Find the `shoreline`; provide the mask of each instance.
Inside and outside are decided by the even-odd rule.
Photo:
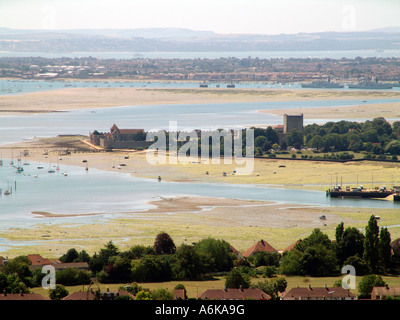
[[[264,239],[278,249],[283,249],[298,239],[307,235],[315,228],[321,228],[333,237],[336,225],[342,221],[355,226],[363,226],[372,213],[380,215],[385,224],[398,225],[397,209],[381,209],[337,207],[318,207],[262,201],[206,197],[172,196],[146,202],[152,206],[143,211],[123,212],[116,217],[110,216],[104,221],[100,216],[108,214],[91,212],[83,214],[34,211],[31,215],[38,222],[21,233],[21,229],[13,228],[6,232],[1,232],[0,237],[16,244],[3,252],[10,256],[28,253],[35,250],[45,255],[56,255],[73,247],[82,248],[93,253],[100,249],[108,239],[125,248],[135,244],[151,245],[158,232],[168,232],[177,243],[194,242],[207,237],[217,237],[227,241],[240,250],[245,249],[260,239]],[[304,188],[304,184],[313,182],[315,178],[322,179],[330,172],[341,170],[351,173],[359,174],[359,181],[370,178],[370,167],[380,172],[380,177],[389,177],[396,168],[382,164],[377,165],[369,163],[361,165],[354,163],[349,164],[297,163],[291,166],[289,161],[269,159],[256,160],[255,173],[247,177],[232,176],[224,177],[219,173],[223,170],[228,170],[231,165],[207,165],[195,164],[176,166],[167,165],[155,166],[148,164],[144,152],[124,152],[86,153],[63,156],[60,166],[69,165],[84,168],[85,164],[81,159],[86,159],[90,168],[115,172],[146,178],[155,178],[162,172],[163,179],[170,181],[210,183],[214,182],[263,184],[268,183],[274,178],[276,183],[284,181],[283,187],[292,188],[298,178],[300,182],[295,188]],[[52,146],[46,138],[44,141],[36,141],[36,148],[29,148],[29,143],[17,144],[22,148],[27,148],[31,154],[23,160],[41,162],[48,161],[52,156],[50,148],[48,158],[40,152],[45,148]],[[119,169],[113,167],[123,155],[129,155],[129,159],[124,160],[128,165]],[[99,216],[100,220],[79,223],[79,217]],[[287,166],[275,175],[271,172],[283,163]],[[400,235],[400,228],[390,228],[393,236]],[[57,218],[71,218],[70,222],[59,224]],[[29,246],[17,245],[24,242],[32,242]],[[320,215],[326,215],[327,220],[320,220]],[[2,149],[3,155],[8,151],[16,149]],[[206,167],[209,171],[209,175],[203,175]]]

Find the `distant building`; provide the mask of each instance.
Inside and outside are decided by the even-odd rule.
[[[40,254],[28,254],[27,256],[29,260],[31,263],[31,267],[37,267],[47,265],[49,265],[53,263],[51,260],[43,258]]]
[[[284,114],[283,119],[283,125],[278,125],[274,126],[274,130],[278,133],[279,143],[281,146],[283,142],[286,142],[286,134],[292,130],[293,129],[299,130],[299,131],[303,132],[304,128],[304,119],[303,114],[295,114],[291,115],[287,114]]]
[[[105,149],[127,149],[148,148],[155,141],[145,141],[146,135],[144,129],[119,129],[115,124],[110,128],[110,132],[98,132],[97,130],[89,133],[90,143],[96,146],[100,146]]]
[[[248,249],[242,254],[244,257],[248,257],[259,252],[264,252],[277,253],[278,251],[265,241],[264,240],[260,240]]]
[[[33,269],[40,268],[46,265],[50,265],[54,267],[55,269],[60,271],[64,270],[68,268],[73,268],[83,270],[89,270],[89,266],[87,262],[79,262],[63,263],[57,260],[58,261],[52,261],[48,259],[44,258],[39,254],[28,254],[27,256],[29,260],[31,263],[30,267]]]
[[[269,300],[272,298],[263,291],[259,289],[255,288],[241,289],[225,288],[223,289],[207,289],[202,293],[196,296],[196,298],[204,300],[244,300],[248,299],[253,300]]]
[[[388,297],[400,297],[400,287],[390,287],[387,285],[383,287],[373,287],[371,294],[371,299],[374,300],[384,300]]]
[[[50,299],[45,297],[40,294],[32,293],[24,293],[20,292],[22,293],[12,293],[14,294],[8,293],[1,293],[0,296],[0,301],[9,300],[7,301],[14,300],[50,300]]]
[[[284,135],[294,129],[301,131],[303,131],[303,114],[296,115],[292,115],[284,114],[283,121],[284,119],[283,130]]]
[[[283,292],[281,296],[281,300],[355,300],[356,296],[351,292],[349,290],[342,287],[317,287],[313,288],[310,284],[309,287],[298,287],[292,288],[287,291]]]

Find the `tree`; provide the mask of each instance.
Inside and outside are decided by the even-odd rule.
[[[89,284],[90,282],[90,276],[91,276],[90,272],[84,270],[80,270],[75,268],[67,268],[64,270],[60,270],[56,272],[56,282],[59,284],[67,286],[72,286],[85,284]]]
[[[250,281],[246,275],[241,273],[238,269],[234,268],[227,274],[225,282],[225,286],[228,288],[249,288],[250,286]]]
[[[169,281],[171,278],[171,269],[169,264],[162,261],[162,259],[158,256],[147,255],[140,260],[136,260],[132,262],[132,277],[134,281],[143,282],[150,282]]]
[[[60,257],[60,261],[65,262],[63,263],[68,263],[76,261],[78,259],[79,255],[76,249],[74,248],[72,248],[68,250],[67,253]]]
[[[176,252],[172,266],[172,270],[175,278],[185,280],[196,280],[201,278],[204,274],[207,268],[205,261],[206,261],[205,257],[196,251],[194,247],[188,245],[182,244]]]
[[[211,238],[207,238],[200,241],[194,246],[196,251],[210,258],[213,264],[212,269],[215,271],[226,271],[230,270],[233,266],[234,255],[231,252],[229,243],[223,240],[219,240]]]
[[[173,241],[170,236],[166,233],[162,233],[158,234],[155,240],[154,245],[154,250],[156,254],[171,254],[175,253],[176,249],[176,247]]]
[[[336,230],[337,234],[336,235],[336,252],[339,263],[342,264],[348,258],[352,256],[359,256],[360,258],[363,256],[364,248],[364,236],[357,228],[351,227],[347,227],[343,232],[343,225],[339,224]]]
[[[385,286],[386,284],[384,280],[378,275],[370,274],[372,275],[367,275],[363,277],[358,286],[359,296],[361,298],[368,298],[372,297],[370,295],[373,287]]]
[[[159,288],[154,290],[153,289],[152,293],[151,293],[154,300],[173,300],[173,293],[170,291],[164,288]]]
[[[321,136],[317,135],[316,135],[310,139],[308,143],[308,146],[312,148],[320,149],[324,147],[324,140]]]
[[[276,268],[279,264],[280,258],[280,254],[275,252],[263,252],[261,251],[256,253],[256,254],[252,256],[254,265],[255,267],[264,266],[276,266]]]
[[[254,146],[257,147],[263,148],[264,144],[267,142],[267,138],[264,136],[257,136],[259,137],[255,138],[254,142]]]
[[[131,268],[131,263],[129,259],[121,257],[122,256],[117,256],[112,258],[108,266],[107,267],[106,271],[108,278],[109,281],[116,282],[126,282],[131,281],[132,277]]]
[[[378,249],[379,235],[379,228],[377,224],[376,218],[372,215],[369,220],[368,224],[365,229],[364,252],[363,257],[370,269],[374,272],[379,269],[378,263],[379,261],[379,253]]]
[[[150,292],[148,291],[147,291],[141,290],[143,291],[139,291],[137,295],[135,296],[135,300],[153,300],[153,298]]]
[[[392,155],[400,155],[400,141],[396,140],[389,142],[385,147],[384,149],[385,153],[388,153]]]
[[[279,299],[279,292],[283,292],[285,291],[287,286],[287,282],[285,278],[281,277],[279,277],[273,280],[267,280],[261,281],[251,287],[257,288],[263,291],[268,294],[271,298],[272,300],[276,300]]]
[[[378,248],[379,254],[380,262],[384,270],[385,271],[386,271],[390,268],[391,258],[391,253],[392,249],[390,244],[391,242],[391,237],[389,231],[385,228],[381,228],[379,238]]]
[[[69,293],[67,289],[62,285],[61,284],[57,284],[54,289],[50,289],[49,291],[49,295],[50,299],[55,300],[61,300],[65,297],[69,295]]]
[[[326,234],[322,233],[320,229],[314,229],[310,235],[302,241],[296,244],[295,248],[282,257],[281,268],[282,273],[290,275],[302,275],[307,274],[313,276],[325,276],[338,274],[336,253],[332,244],[329,238]]]
[[[303,146],[304,142],[303,133],[300,131],[295,129],[291,129],[286,135],[286,141],[289,146],[293,146],[294,148],[299,149]]]

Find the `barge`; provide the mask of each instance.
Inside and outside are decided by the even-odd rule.
[[[383,199],[395,193],[394,190],[390,190],[386,189],[386,186],[382,186],[382,187],[378,189],[370,190],[365,189],[361,186],[357,188],[353,188],[351,189],[348,187],[344,190],[339,186],[333,188],[333,190],[330,189],[326,191],[326,196],[329,196],[333,198],[362,198],[379,199]]]

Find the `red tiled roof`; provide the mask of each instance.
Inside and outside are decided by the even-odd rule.
[[[296,245],[302,241],[301,239],[299,240],[298,240],[293,243],[287,247],[284,251],[284,252],[286,251],[290,251],[294,249]]]
[[[207,289],[202,293],[196,296],[196,298],[211,300],[242,300],[246,299],[263,300],[270,300],[271,298],[270,296],[261,290],[256,288],[242,289],[235,289],[230,288],[226,289]]]
[[[62,300],[94,300],[95,297],[93,293],[89,291],[90,292],[84,292],[80,291],[78,292],[74,292],[63,298]]]
[[[244,257],[248,257],[253,254],[257,252],[277,252],[277,250],[273,248],[273,247],[263,240],[260,240],[244,252],[243,255]]]
[[[378,299],[389,296],[395,297],[399,297],[400,295],[400,287],[393,287],[386,286],[382,287],[373,287],[372,290],[371,295],[371,299],[375,299],[378,298]]]
[[[302,298],[303,299],[313,298],[326,299],[334,299],[350,297],[355,297],[355,295],[348,290],[341,287],[314,287],[316,288],[311,287],[296,287],[282,293],[281,297],[284,299]]]
[[[31,265],[34,266],[43,265],[52,264],[52,262],[48,259],[43,258],[40,254],[28,254],[27,256],[30,261],[31,261]]]
[[[55,267],[56,270],[59,269],[73,268],[84,269],[89,269],[89,266],[87,262],[72,262],[70,263],[55,263],[51,264]]]
[[[139,133],[144,132],[144,129],[121,129],[119,130],[121,134],[135,134]]]
[[[1,295],[0,293],[0,300],[49,300],[49,298],[47,298],[39,294],[33,293],[14,294],[7,293],[7,294],[2,293]]]

